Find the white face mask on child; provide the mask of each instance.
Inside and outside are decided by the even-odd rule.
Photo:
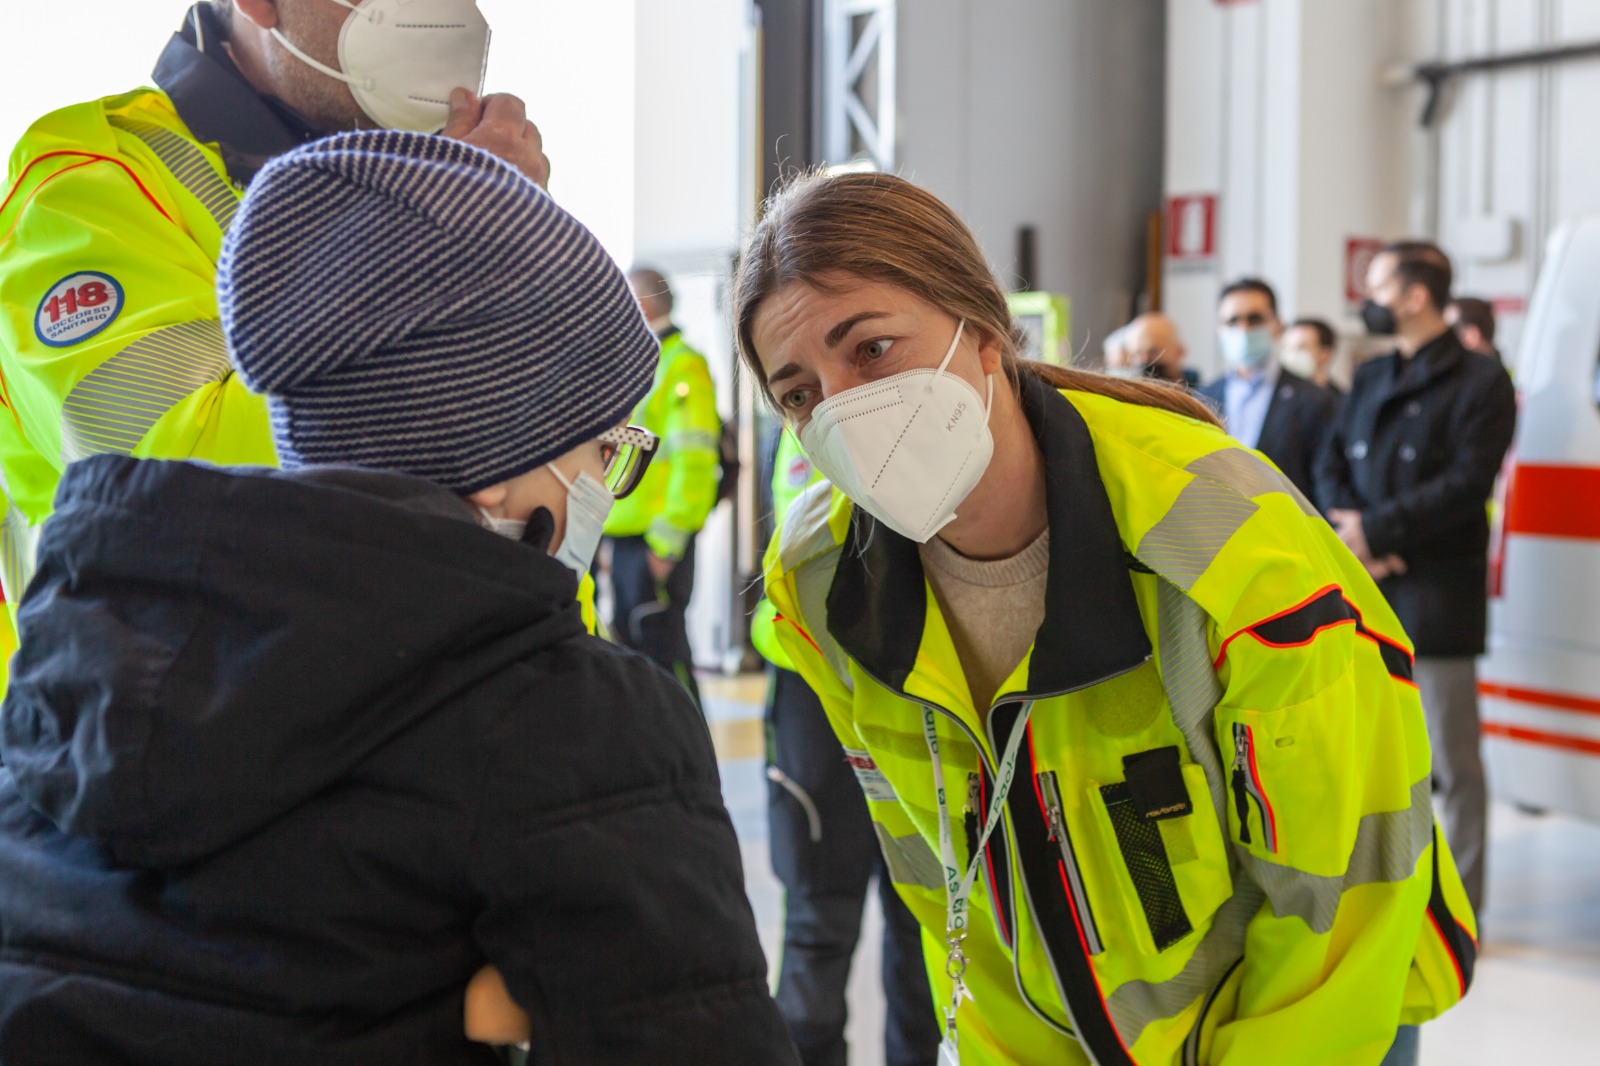
[[[570,481],[552,464],[549,469],[567,491],[568,499],[565,536],[553,556],[581,577],[591,566],[602,536],[605,523],[615,502],[615,497],[602,483],[586,471],[580,473],[575,481]],[[507,539],[520,542],[526,538],[528,521],[494,516],[480,506],[479,510],[485,528]]]
[[[615,498],[605,485],[586,471],[581,472],[575,481],[570,481],[553,465],[548,468],[567,490],[568,496],[565,533],[560,546],[555,553],[555,558],[581,576],[590,569],[602,537],[605,523],[615,502]]]

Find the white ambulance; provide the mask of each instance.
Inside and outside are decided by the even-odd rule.
[[[1480,670],[1485,748],[1493,794],[1503,799],[1600,820],[1600,216],[1564,226],[1552,237],[1546,262],[1532,303],[1516,375],[1521,402],[1518,431],[1501,486],[1492,568],[1489,653]]]

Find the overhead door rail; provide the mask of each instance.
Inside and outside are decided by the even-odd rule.
[[[1600,41],[1581,43],[1446,62],[1432,62],[1400,69],[1390,82],[1397,83],[1421,82],[1427,87],[1428,95],[1420,120],[1422,128],[1431,128],[1436,120],[1446,85],[1453,79],[1469,75],[1588,59],[1600,59]]]

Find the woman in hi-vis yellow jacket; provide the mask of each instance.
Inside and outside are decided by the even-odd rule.
[[[767,556],[767,592],[779,612],[778,636],[822,702],[860,777],[895,884],[923,926],[948,1064],[1366,1064],[1414,1062],[1416,1029],[1464,995],[1472,974],[1475,924],[1429,805],[1430,756],[1407,638],[1365,572],[1293,486],[1258,454],[1233,444],[1196,400],[1163,386],[1020,362],[1003,294],[969,230],[938,200],[897,177],[855,174],[801,178],[770,203],[736,277],[736,313],[743,356],[829,483],[796,502]]]

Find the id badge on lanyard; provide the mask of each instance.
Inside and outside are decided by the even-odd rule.
[[[1021,742],[1026,736],[1033,704],[1025,704],[1008,740],[996,773],[995,785],[981,834],[977,841],[964,875],[958,872],[952,824],[934,708],[924,707],[924,729],[936,790],[941,856],[946,878],[947,906],[947,941],[949,949],[945,971],[952,981],[951,1001],[945,1010],[945,1034],[939,1050],[938,1066],[959,1066],[960,1058],[957,1016],[962,1000],[971,998],[964,979],[968,961],[963,949],[968,927],[968,905],[984,850],[1003,817],[1004,807],[1013,784]]]

